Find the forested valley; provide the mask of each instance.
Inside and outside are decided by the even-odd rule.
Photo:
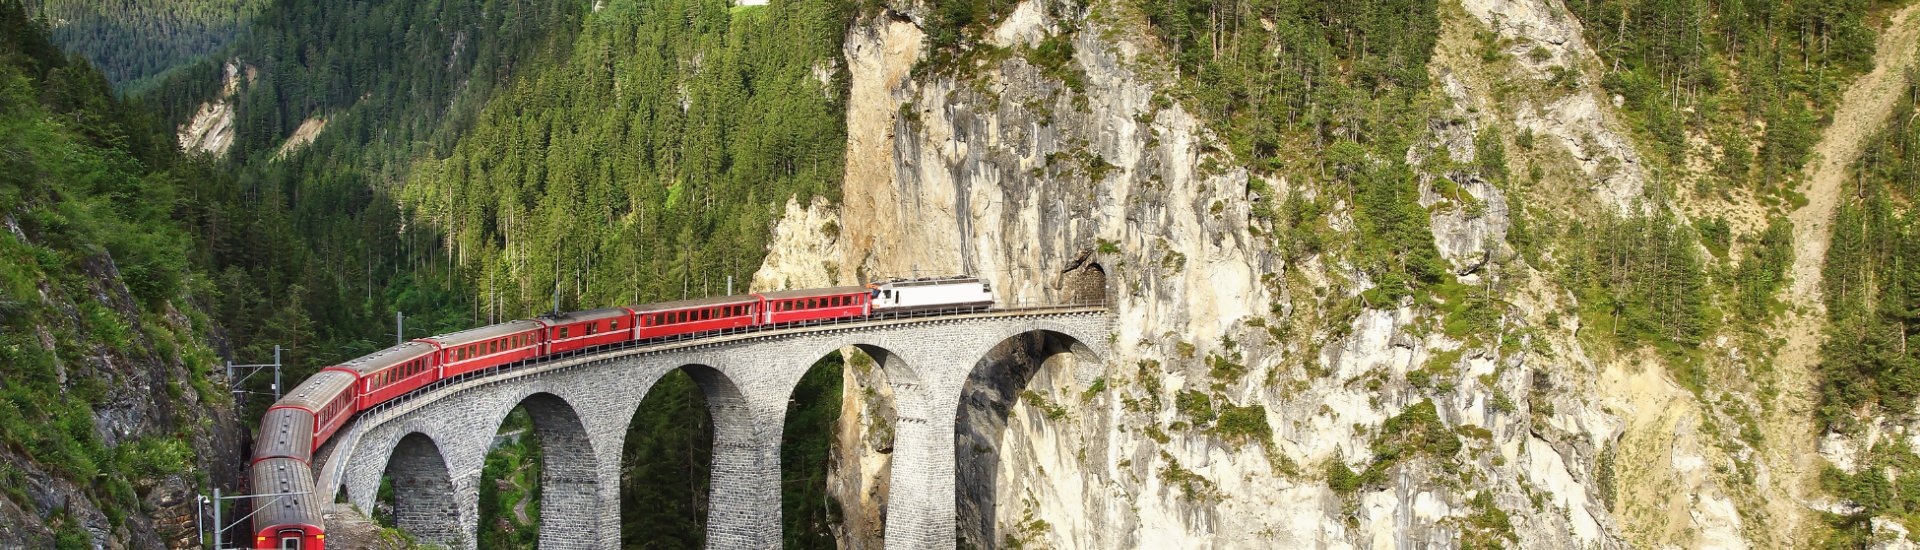
[[[118,91],[137,94],[148,91],[170,78],[168,73],[220,54],[248,31],[250,21],[268,2],[264,0],[172,0],[157,2],[130,0],[106,1],[76,0],[27,0],[29,15],[41,17],[49,29],[52,41],[71,53],[91,61]]]
[[[1524,44],[1508,26],[1480,24],[1460,0],[962,0],[947,2],[784,0],[744,7],[725,0],[196,0],[190,1],[0,0],[0,457],[0,525],[0,546],[91,548],[112,541],[188,546],[192,494],[217,486],[238,492],[248,432],[275,389],[258,376],[226,392],[221,362],[265,362],[279,345],[289,381],[404,340],[544,313],[741,293],[762,267],[787,201],[847,201],[852,34],[905,22],[920,40],[886,139],[926,137],[936,116],[950,141],[981,113],[1025,113],[1038,134],[1125,104],[1155,149],[1173,111],[1203,127],[1197,177],[1236,176],[1223,190],[1175,177],[1210,200],[1186,212],[1138,198],[1079,211],[1140,224],[1187,214],[1210,221],[1204,238],[1232,242],[1244,230],[1266,302],[1216,336],[1143,331],[1123,365],[1065,399],[1018,391],[1018,407],[1069,445],[1092,418],[1112,449],[1080,449],[1067,482],[1180,503],[1160,519],[1205,533],[1226,524],[1211,508],[1283,500],[1230,495],[1236,479],[1276,479],[1291,502],[1331,502],[1330,529],[1361,532],[1362,500],[1405,486],[1459,496],[1441,532],[1468,547],[1548,546],[1525,523],[1598,508],[1610,542],[1671,542],[1645,511],[1669,502],[1621,488],[1659,486],[1630,456],[1631,410],[1620,403],[1566,405],[1612,363],[1646,363],[1686,401],[1713,479],[1765,547],[1770,463],[1786,398],[1805,393],[1812,438],[1862,438],[1857,467],[1820,463],[1808,485],[1848,504],[1809,511],[1808,542],[1856,548],[1887,540],[1886,519],[1920,529],[1920,454],[1882,429],[1920,415],[1920,211],[1920,78],[1905,72],[1895,109],[1846,168],[1812,307],[1790,296],[1813,164],[1853,81],[1876,68],[1876,39],[1909,3],[1893,0],[1560,0],[1497,3],[1540,5],[1591,49]],[[679,371],[661,380],[631,420],[621,464],[624,547],[690,548],[704,545],[713,425],[699,383]],[[865,357],[823,356],[791,396],[781,453],[785,546],[832,548],[848,510],[828,478],[840,455],[842,405],[872,398],[842,373]],[[481,548],[537,547],[542,447],[525,410],[509,415],[481,472]],[[1176,253],[1164,234],[1128,240],[1114,229],[1081,246],[1124,279],[1108,291],[1150,302],[1163,282],[1221,259]],[[1016,159],[1035,182],[1087,177],[1093,203],[1123,193],[1181,196],[1097,153]],[[1423,359],[1402,369],[1335,375],[1341,342],[1364,330],[1371,311],[1406,317],[1390,347]],[[1076,527],[1030,497],[997,544],[1024,548]],[[1812,380],[1788,380],[1776,363],[1798,315],[1818,316]],[[1501,228],[1471,266],[1447,254],[1447,232],[1498,217]],[[213,112],[230,116],[229,148],[182,151],[182,132]],[[1530,454],[1551,446],[1567,480],[1527,481],[1539,468],[1486,442],[1513,435]],[[1590,99],[1594,126],[1559,135],[1545,119],[1570,96]],[[1054,97],[1019,99],[1005,80],[1030,68]],[[1091,99],[1128,86],[1150,89],[1144,106]],[[1017,158],[1035,143],[994,144],[968,160]],[[884,161],[981,185],[956,166],[913,166],[906,155]],[[1089,82],[1096,63],[1119,65],[1138,82]],[[944,90],[945,110],[917,111],[922,89]],[[1243,447],[1264,455],[1255,473],[1231,470]],[[1325,386],[1364,395],[1303,404]],[[1336,444],[1312,438],[1371,421]],[[973,188],[986,208],[1021,207]],[[1001,30],[1039,20],[1034,39]],[[1480,79],[1459,67],[1534,78]],[[1624,146],[1596,137],[1617,121]],[[391,527],[386,505],[363,512]],[[1342,419],[1304,428],[1293,417]],[[1102,138],[1132,135],[1109,121]]]

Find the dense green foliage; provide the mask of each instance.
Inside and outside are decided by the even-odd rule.
[[[542,448],[530,415],[523,406],[510,412],[497,433],[503,438],[488,453],[482,471],[479,491],[479,547],[490,549],[531,549],[537,547],[539,536],[542,470],[544,466]]]
[[[1920,458],[1905,440],[1895,439],[1875,445],[1855,473],[1849,474],[1830,465],[1820,474],[1821,487],[1835,496],[1859,506],[1859,511],[1851,514],[1822,513],[1833,528],[1824,544],[1828,548],[1857,548],[1868,547],[1884,538],[1885,534],[1874,529],[1870,522],[1875,518],[1891,518],[1903,524],[1913,524],[1920,520]]]
[[[666,549],[704,548],[706,519],[711,486],[710,464],[713,452],[713,424],[705,396],[693,378],[683,371],[674,371],[657,381],[633,416],[624,444],[620,493],[623,548]]]
[[[38,6],[39,14],[52,24],[51,37],[55,43],[92,61],[116,87],[125,90],[140,90],[156,84],[167,72],[214,55],[244,35],[250,20],[268,0],[168,0],[164,1],[28,0]]]
[[[1424,456],[1444,461],[1451,460],[1463,447],[1462,441],[1440,418],[1436,407],[1431,400],[1423,400],[1408,407],[1382,424],[1370,446],[1374,457],[1362,471],[1356,473],[1339,460],[1328,460],[1326,474],[1329,487],[1342,494],[1350,494],[1363,487],[1376,486],[1386,482],[1389,469],[1405,460]]]
[[[1138,4],[1186,84],[1177,91],[1184,104],[1211,118],[1210,126],[1221,132],[1235,156],[1255,170],[1304,172],[1329,177],[1354,210],[1359,229],[1353,257],[1375,281],[1367,299],[1378,305],[1413,294],[1417,289],[1452,280],[1432,243],[1427,212],[1418,205],[1419,181],[1405,153],[1425,130],[1430,106],[1426,67],[1439,31],[1437,4],[1431,0],[1269,0],[1259,1],[1173,0]],[[1294,202],[1277,214],[1288,224],[1295,254],[1312,253],[1327,245],[1319,232],[1297,228],[1321,223],[1317,204]]]
[[[393,311],[407,312],[407,338],[479,325],[486,320],[530,313],[483,310],[461,289],[463,280],[437,252],[436,234],[411,223],[390,196],[417,157],[453,144],[494,91],[531,66],[538,66],[568,45],[588,6],[576,0],[451,0],[434,3],[383,0],[351,3],[282,1],[265,8],[250,35],[232,50],[258,75],[236,93],[236,137],[223,174],[210,176],[186,192],[182,212],[215,291],[210,305],[244,360],[270,357],[272,345],[283,345],[295,380],[325,365],[380,349],[393,341]],[[207,59],[148,96],[169,123],[180,123],[219,87],[219,62]],[[282,158],[278,148],[296,126],[310,117],[326,118],[327,127],[312,144]]]
[[[781,470],[782,476],[782,514],[785,549],[832,549],[838,546],[829,527],[839,524],[842,518],[840,505],[829,492],[828,477],[842,405],[844,362],[840,354],[835,353],[819,361],[804,375],[791,396],[783,426]]]
[[[418,217],[446,234],[445,246],[487,303],[510,313],[547,309],[557,290],[563,308],[722,294],[729,275],[742,287],[760,263],[778,205],[792,197],[837,196],[844,165],[846,75],[834,69],[850,10],[836,1],[808,0],[732,10],[725,0],[676,0],[661,2],[613,1],[591,18],[568,59],[529,77],[491,104],[455,149],[421,164],[406,183],[405,201]]]
[[[142,434],[109,444],[95,422],[93,408],[111,401],[112,385],[131,373],[115,371],[185,364],[187,379],[170,379],[154,391],[176,400],[193,390],[198,401],[226,399],[205,378],[215,358],[202,339],[209,326],[191,303],[198,283],[181,229],[171,219],[183,189],[206,167],[181,161],[140,108],[116,99],[105,78],[83,60],[60,53],[19,1],[0,0],[0,497],[35,511],[18,459],[73,482],[119,529],[128,515],[142,512],[142,493],[159,477],[187,472],[196,460],[189,441],[199,427],[182,422],[174,433]],[[88,545],[88,534],[68,511],[45,510],[62,549]]]
[[[1694,232],[1663,212],[1654,216],[1621,218],[1603,217],[1590,227],[1576,222],[1567,233],[1567,243],[1574,243],[1564,258],[1562,275],[1569,286],[1580,294],[1591,326],[1623,343],[1655,345],[1672,352],[1697,347],[1715,327],[1719,319],[1711,305],[1713,292]],[[1698,387],[1700,381],[1681,376],[1683,385]]]
[[[1873,33],[1866,25],[1868,10],[1889,2],[1872,0],[1580,0],[1566,4],[1583,21],[1591,42],[1609,69],[1602,81],[1607,90],[1622,97],[1637,123],[1661,157],[1677,168],[1690,150],[1689,135],[1702,135],[1723,152],[1714,173],[1720,183],[1774,185],[1797,175],[1818,136],[1818,131],[1851,76],[1869,68],[1874,47]]]
[[[1880,411],[1908,415],[1920,397],[1920,346],[1912,342],[1920,336],[1920,211],[1912,206],[1920,196],[1920,123],[1915,106],[1920,100],[1920,79],[1910,78],[1906,96],[1892,115],[1889,126],[1875,138],[1856,167],[1858,188],[1850,192],[1836,215],[1825,271],[1825,300],[1830,323],[1819,372],[1823,375],[1821,418],[1831,427],[1844,430],[1854,428],[1859,418],[1870,417]]]
[[[1435,0],[1239,0],[1168,0],[1138,4],[1152,26],[1166,42],[1173,62],[1190,84],[1182,92],[1185,104],[1215,118],[1211,126],[1223,133],[1234,153],[1248,164],[1276,169],[1293,161],[1314,162],[1297,156],[1347,140],[1370,145],[1401,131],[1390,122],[1369,115],[1376,105],[1410,106],[1427,88],[1427,64],[1440,28]],[[1354,160],[1352,155],[1330,155],[1324,162],[1334,164]]]

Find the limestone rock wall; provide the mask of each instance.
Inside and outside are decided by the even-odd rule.
[[[1227,158],[1202,119],[1159,96],[1170,79],[1140,32],[1103,2],[1079,3],[1023,2],[984,34],[987,43],[1017,52],[980,62],[963,77],[913,69],[923,56],[922,5],[900,1],[851,29],[844,54],[852,77],[844,202],[791,203],[756,285],[827,278],[844,284],[889,276],[967,273],[989,277],[1009,304],[1103,297],[1121,320],[1098,382],[1070,378],[1073,357],[985,364],[963,396],[958,454],[961,546],[1038,545],[1063,548],[1449,547],[1497,510],[1512,528],[1492,536],[1517,547],[1624,547],[1621,487],[1677,497],[1674,502],[1641,502],[1692,521],[1671,542],[1740,537],[1740,519],[1706,477],[1637,466],[1615,470],[1615,464],[1651,457],[1620,454],[1623,437],[1686,426],[1691,397],[1667,380],[1653,361],[1591,358],[1575,336],[1581,329],[1566,290],[1524,262],[1507,242],[1514,214],[1507,191],[1489,175],[1468,168],[1420,175],[1436,245],[1465,284],[1483,286],[1506,302],[1496,333],[1449,338],[1431,309],[1386,303],[1341,312],[1327,306],[1368,287],[1364,275],[1333,254],[1287,260],[1265,237],[1275,228],[1251,215],[1254,204],[1322,193],[1316,182],[1249,174]],[[1443,111],[1407,160],[1447,154],[1456,166],[1475,162],[1479,137],[1490,130],[1509,148],[1523,130],[1540,137],[1528,160],[1548,166],[1550,195],[1529,198],[1531,210],[1635,209],[1648,179],[1608,100],[1598,92],[1594,58],[1571,14],[1552,0],[1468,0],[1442,3],[1444,36],[1430,68]],[[887,454],[870,431],[888,410],[856,397],[877,382],[860,373],[849,377],[842,433],[835,489],[853,527],[839,534],[848,547],[876,547],[883,531],[874,527]],[[1465,445],[1454,458],[1404,460],[1386,471],[1386,481],[1343,492],[1327,481],[1333,465],[1365,470],[1385,422],[1428,400]],[[1493,102],[1494,73],[1469,46],[1477,32],[1495,32],[1527,64],[1520,82],[1545,82],[1568,71],[1572,87],[1536,86],[1511,104]],[[1271,443],[1203,428],[1180,402],[1190,394],[1211,394],[1214,409],[1257,406],[1271,432]],[[1073,88],[1017,55],[1020,46],[1070,34],[1083,87]],[[1710,470],[1726,458],[1684,437],[1660,463]],[[1335,230],[1352,231],[1350,207],[1326,197]],[[1691,479],[1690,493],[1654,490]],[[814,265],[821,252],[840,261]]]

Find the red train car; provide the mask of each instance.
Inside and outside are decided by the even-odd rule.
[[[263,419],[263,430],[256,442],[255,460],[273,457],[287,457],[305,461],[310,460],[310,453],[339,428],[358,408],[355,373],[335,368],[324,370],[309,378],[269,408]]]
[[[772,292],[758,294],[762,299],[765,312],[760,321],[764,324],[781,324],[798,322],[826,320],[867,315],[870,311],[870,290],[861,286],[845,286],[822,289],[809,289]]]
[[[546,324],[545,333],[546,349],[543,353],[557,353],[577,350],[595,346],[625,342],[633,339],[633,313],[630,309],[619,307],[567,313],[545,317],[540,320]]]
[[[536,321],[520,320],[417,340],[434,346],[438,351],[438,361],[441,366],[441,377],[449,377],[490,367],[536,357],[541,354],[545,324]]]
[[[326,370],[351,373],[357,377],[358,383],[355,389],[359,409],[365,409],[438,380],[439,375],[433,346],[417,342],[408,342],[366,355]]]
[[[255,536],[253,547],[259,549],[319,550],[324,548],[326,535],[320,523],[322,517],[314,490],[314,483],[308,464],[288,458],[271,458],[256,463],[252,469],[252,488],[257,493],[278,496],[258,498],[254,514]]]
[[[716,330],[739,328],[754,325],[761,303],[756,295],[744,295],[707,298],[645,305],[632,308],[638,328],[637,340]]]

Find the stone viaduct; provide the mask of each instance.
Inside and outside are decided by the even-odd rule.
[[[545,455],[542,483],[540,541],[543,548],[617,548],[621,540],[620,482],[624,436],[639,405],[655,382],[676,369],[689,373],[706,395],[714,431],[707,541],[711,548],[773,548],[782,544],[780,452],[783,423],[792,389],[816,361],[849,345],[865,351],[885,372],[896,398],[895,436],[884,542],[889,549],[954,548],[956,540],[955,425],[964,386],[973,370],[1007,354],[1028,354],[1036,361],[1060,353],[1072,354],[1072,374],[1083,387],[1099,375],[1110,344],[1112,316],[1099,308],[1043,308],[934,317],[864,321],[731,335],[568,357],[429,388],[361,414],[316,455],[316,486],[322,502],[334,502],[344,489],[348,502],[371,511],[384,474],[394,486],[394,521],[422,540],[473,549],[478,531],[478,491],[484,459],[500,425],[516,405],[528,409]]]

